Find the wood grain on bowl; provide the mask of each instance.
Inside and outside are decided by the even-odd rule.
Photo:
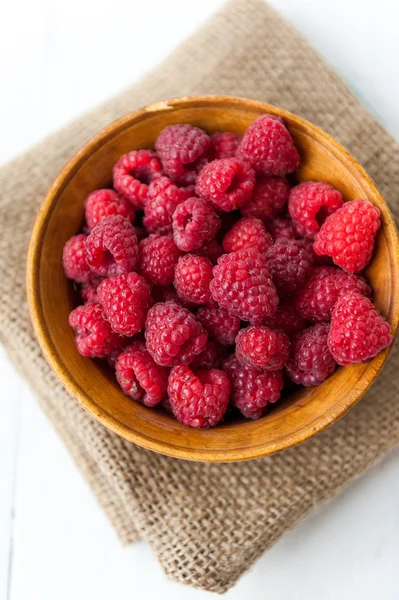
[[[65,277],[62,265],[62,249],[67,239],[78,232],[82,224],[85,198],[95,189],[109,186],[112,181],[112,167],[122,154],[134,149],[153,147],[155,138],[165,126],[175,123],[191,123],[212,132],[226,130],[242,134],[251,122],[266,112],[283,117],[301,154],[301,165],[295,176],[300,180],[320,180],[328,182],[341,191],[346,201],[364,197],[380,208],[383,225],[378,234],[373,259],[366,272],[373,289],[375,305],[391,324],[393,336],[397,332],[399,317],[399,248],[397,231],[388,207],[372,181],[352,156],[337,142],[314,125],[292,114],[273,106],[240,98],[217,96],[198,96],[170,100],[153,104],[125,116],[105,128],[77,152],[60,173],[49,190],[37,217],[29,246],[27,277],[29,307],[37,338],[50,365],[66,388],[86,410],[107,427],[128,440],[149,449],[184,459],[208,461],[230,461],[257,458],[285,449],[305,440],[333,423],[358,401],[375,379],[387,358],[389,347],[368,363],[341,368],[322,384],[314,388],[302,389],[279,402],[275,408],[258,421],[233,421],[206,431],[186,428],[165,412],[144,407],[124,396],[110,371],[98,362],[82,357],[76,350],[73,331],[68,325],[68,314],[74,306],[72,284]]]

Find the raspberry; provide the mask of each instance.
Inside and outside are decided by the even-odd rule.
[[[161,236],[157,234],[153,234],[143,240],[139,244],[139,270],[151,283],[159,285],[168,285],[172,283],[174,279],[175,268],[181,253],[170,236]]]
[[[283,387],[283,379],[281,371],[266,371],[242,365],[235,355],[231,355],[228,359],[223,362],[223,369],[227,374],[230,380],[231,386],[231,400],[233,405],[237,407],[246,418],[258,419],[264,414],[266,406],[270,403],[275,403],[280,397],[281,391]]]
[[[197,304],[206,304],[210,299],[210,294],[209,285],[212,278],[212,263],[206,258],[191,254],[187,254],[179,258],[175,271],[174,285],[179,296],[185,300]]]
[[[280,329],[290,336],[302,330],[306,327],[306,322],[296,309],[291,299],[286,301],[280,302],[273,317],[264,318],[263,324],[273,329]]]
[[[162,167],[160,162],[154,151],[142,149],[132,151],[122,156],[114,166],[113,171],[113,178],[114,188],[130,201],[133,207],[140,210],[144,207],[148,191],[148,185],[162,173]]]
[[[100,303],[103,305],[105,315],[115,332],[128,336],[132,336],[143,328],[148,310],[152,304],[151,289],[149,285],[144,278],[134,272],[116,276],[104,280],[98,287],[97,292]]]
[[[373,250],[375,236],[380,226],[380,211],[367,200],[355,200],[346,203],[325,221],[315,238],[314,247],[315,254],[331,256],[335,264],[339,266],[345,271],[352,273],[358,272],[365,268],[370,261]]]
[[[291,240],[283,239],[278,241],[267,251],[266,256],[267,264],[278,292],[279,296],[284,298],[293,294],[303,286],[309,270],[312,265],[313,260],[310,252],[299,244],[300,240]]]
[[[127,199],[120,197],[115,191],[108,189],[99,189],[91,193],[87,198],[85,204],[85,213],[87,225],[90,229],[94,228],[100,220],[107,216],[116,215],[120,215],[128,220],[132,223],[134,223],[135,215],[133,208]]]
[[[136,265],[138,257],[138,247],[136,233],[129,221],[120,215],[114,215],[103,218],[94,228],[87,238],[86,243],[86,249],[87,261],[91,269],[100,276],[108,276],[130,272]]]
[[[297,240],[297,245],[307,249],[311,253],[314,265],[321,266],[333,266],[334,263],[330,257],[325,255],[320,256],[315,253],[313,247],[314,243],[313,239],[307,238],[302,238]]]
[[[244,365],[252,367],[275,371],[283,368],[288,359],[290,351],[290,342],[288,337],[283,331],[276,331],[264,326],[250,326],[239,331],[236,340],[236,356]]]
[[[179,188],[165,175],[154,180],[149,186],[144,214],[143,224],[149,233],[157,233],[161,235],[172,234],[172,216],[176,208],[179,204],[193,195],[193,186]]]
[[[218,367],[222,361],[225,355],[225,347],[213,341],[208,340],[203,350],[200,354],[196,356],[190,366],[193,369],[205,368],[209,369],[213,367]]]
[[[288,210],[290,215],[299,235],[304,236],[313,237],[319,230],[320,224],[327,216],[332,214],[343,205],[343,200],[341,192],[340,192],[327,183],[321,182],[310,181],[301,183],[293,188],[290,193],[288,203]]]
[[[313,269],[310,275],[302,288],[299,292],[295,301],[295,305],[302,317],[312,322],[325,321],[330,321],[335,304],[339,298],[349,292],[357,292],[367,296],[371,296],[371,290],[363,278],[355,275],[348,274],[334,267],[326,266],[321,266]]]
[[[76,330],[75,342],[80,355],[99,358],[104,357],[116,349],[120,343],[119,335],[112,330],[110,324],[105,318],[102,305],[95,303],[90,303],[85,305],[79,306],[70,313],[69,318],[69,323],[72,328]]]
[[[98,303],[97,288],[101,281],[104,279],[98,276],[93,276],[89,281],[82,284],[80,288],[80,293],[82,298],[85,303],[94,302]]]
[[[265,317],[274,315],[279,299],[268,268],[265,257],[253,248],[224,255],[218,259],[218,263],[213,269],[213,278],[210,284],[210,288],[212,296],[220,306],[241,319],[255,324],[262,322]]]
[[[225,372],[219,369],[201,370],[195,375],[187,365],[181,365],[173,368],[169,376],[168,389],[169,400],[177,420],[186,425],[199,428],[208,428],[217,424],[222,420],[228,406],[230,391],[230,382]]]
[[[276,218],[267,222],[267,228],[275,242],[283,238],[295,240],[298,236],[295,228],[291,220],[286,218]]]
[[[290,190],[289,185],[285,178],[279,177],[258,177],[253,192],[251,199],[241,209],[243,216],[250,217],[248,216],[257,217],[263,220],[275,217],[283,211],[288,201]]]
[[[256,248],[259,252],[264,253],[273,244],[273,240],[260,219],[253,217],[247,217],[239,220],[224,236],[222,244],[226,253],[234,252],[240,250],[244,250],[252,247]]]
[[[270,176],[270,175],[283,176],[296,170],[299,166],[300,158],[291,136],[284,124],[279,120],[270,115],[263,115],[251,124],[247,130],[237,150],[237,156],[242,159],[248,161],[257,172]]]
[[[248,163],[233,157],[222,159],[212,161],[203,168],[198,177],[196,183],[196,192],[200,197],[210,201],[222,211],[230,212],[239,208],[249,201],[255,184],[255,172]]]
[[[92,275],[91,271],[86,259],[86,245],[87,235],[83,234],[79,234],[70,238],[65,244],[63,250],[63,264],[66,277],[77,282],[83,283],[87,282],[91,279]]]
[[[224,252],[222,247],[216,240],[212,240],[205,243],[198,249],[194,251],[194,254],[208,258],[212,264],[216,264],[217,260]]]
[[[217,132],[211,135],[215,158],[218,159],[234,157],[239,144],[242,138],[241,135],[230,132]]]
[[[194,183],[199,171],[207,161],[209,152],[212,145],[211,139],[206,132],[201,129],[188,124],[177,124],[166,127],[159,135],[155,143],[155,147],[160,157],[165,173],[174,180],[186,185]]]
[[[118,357],[116,363],[116,377],[118,382],[124,393],[133,399],[147,406],[152,407],[159,403],[166,395],[169,372],[167,368],[157,365],[152,358],[146,349],[145,343],[141,341],[137,341],[128,346]]]
[[[173,215],[173,232],[174,240],[178,248],[186,252],[198,249],[205,243],[215,238],[221,224],[220,219],[209,203],[202,199],[193,197],[186,200],[178,205]]]
[[[335,370],[336,364],[334,359],[327,346],[327,340],[329,329],[329,324],[325,323],[318,323],[310,327],[295,335],[292,341],[291,351],[291,355],[286,365],[286,371],[291,380],[295,383],[307,386],[318,385],[323,381]]]
[[[156,363],[162,366],[174,366],[180,363],[189,363],[193,361],[195,356],[201,353],[205,346],[207,339],[207,334],[201,325],[190,311],[172,302],[156,304],[148,311],[145,334],[147,350],[149,351]]]
[[[236,336],[240,327],[240,321],[239,317],[230,314],[222,308],[205,306],[198,309],[197,314],[197,319],[207,331],[211,338],[223,345],[229,345],[234,344]]]
[[[341,365],[364,362],[374,357],[391,343],[393,339],[390,332],[390,326],[381,315],[369,299],[358,293],[347,293],[337,301],[333,311],[330,330],[328,338],[328,347],[335,360]]]

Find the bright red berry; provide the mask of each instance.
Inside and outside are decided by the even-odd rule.
[[[206,306],[198,309],[197,314],[197,318],[209,334],[211,338],[223,345],[230,345],[234,344],[236,336],[240,327],[240,318],[231,314],[222,308],[216,307]]]
[[[276,312],[273,317],[264,318],[263,324],[273,329],[280,329],[290,336],[302,330],[306,327],[306,322],[296,309],[292,300],[288,299],[279,303]]]
[[[211,296],[209,286],[212,276],[212,263],[206,258],[192,254],[187,254],[179,258],[175,271],[174,285],[179,296],[186,301],[196,304],[207,304]]]
[[[265,177],[259,176],[256,181],[251,199],[241,209],[243,216],[250,217],[257,217],[262,220],[271,219],[282,213],[287,204],[290,191],[289,185],[285,178],[281,177]]]
[[[178,205],[173,214],[173,235],[175,243],[180,250],[187,252],[201,248],[203,244],[214,239],[220,227],[221,223],[220,219],[210,204],[202,199],[193,197],[186,200]]]
[[[307,181],[295,186],[290,193],[288,203],[288,210],[296,229],[301,236],[313,237],[319,230],[321,222],[343,205],[343,199],[341,193],[330,185],[324,182]]]
[[[230,132],[217,132],[211,135],[215,159],[218,159],[234,157],[239,144],[242,138],[241,135]]]
[[[264,224],[260,219],[253,217],[247,217],[239,220],[225,235],[222,242],[223,248],[226,253],[234,252],[240,250],[244,250],[253,247],[257,249],[260,253],[265,253],[267,250],[273,243],[271,235],[267,232]]]
[[[153,234],[139,242],[139,270],[151,283],[164,286],[172,283],[174,279],[175,269],[179,258],[182,254],[170,236],[162,236],[157,234]]]
[[[281,239],[297,239],[298,235],[294,226],[290,219],[278,217],[267,222],[266,226],[274,241],[277,241]]]
[[[210,201],[221,210],[228,212],[233,211],[239,208],[249,201],[254,188],[255,180],[255,172],[248,163],[233,157],[223,159],[215,160],[206,165],[200,173],[196,182],[196,192],[200,197]]]
[[[75,338],[76,345],[80,355],[96,358],[104,357],[110,353],[118,347],[120,343],[120,338],[118,334],[113,331],[110,324],[105,318],[102,305],[96,303],[90,303],[85,305],[79,306],[70,313],[69,318],[69,324],[76,331]]]
[[[267,264],[273,279],[274,284],[280,297],[284,298],[293,294],[303,286],[309,270],[313,262],[312,254],[296,240],[281,239],[268,249],[266,256]]]
[[[288,337],[284,332],[271,329],[265,326],[250,326],[240,330],[236,338],[236,356],[243,364],[247,366],[269,370],[279,370],[283,368],[288,359],[290,351],[290,342]]]
[[[286,371],[291,380],[295,383],[307,386],[318,385],[328,377],[335,369],[336,363],[327,345],[327,340],[329,328],[329,324],[325,323],[318,323],[296,334],[292,340],[291,351],[291,355],[286,365]]]
[[[85,204],[85,211],[86,223],[90,229],[94,228],[97,223],[107,216],[116,215],[120,215],[133,223],[135,219],[135,212],[129,201],[125,198],[119,196],[114,190],[108,189],[100,189],[92,192],[87,198]]]
[[[108,276],[118,274],[127,273],[133,270],[136,265],[138,257],[138,245],[135,231],[129,221],[120,215],[114,215],[112,216],[104,217],[94,228],[88,236],[86,242],[86,249],[87,261],[92,271],[102,276]]]
[[[114,188],[130,201],[134,208],[139,209],[143,209],[147,197],[148,185],[162,173],[162,167],[160,162],[154,151],[142,149],[132,151],[122,156],[113,168],[113,178]]]
[[[149,186],[144,213],[143,224],[149,233],[157,233],[161,235],[167,235],[172,234],[172,216],[178,204],[193,196],[194,186],[184,187],[178,187],[173,183],[169,177],[163,176],[154,180]]]
[[[87,262],[86,255],[86,245],[87,235],[83,234],[78,234],[69,239],[64,246],[63,251],[63,264],[66,277],[80,283],[84,283],[89,281],[93,275]]]

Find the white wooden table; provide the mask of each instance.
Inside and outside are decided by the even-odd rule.
[[[38,408],[29,390],[0,350],[0,380],[2,416],[0,422],[0,599],[21,600],[107,600],[111,598],[170,599],[211,598],[210,594],[189,589],[166,579],[145,543],[123,549],[53,429]],[[220,1],[189,2],[184,0],[114,0],[107,5],[93,0],[16,0],[0,4],[2,31],[0,37],[0,161],[7,160],[70,119],[119,90],[154,65],[209,15]],[[227,594],[225,598],[272,598],[276,600],[399,599],[399,456],[397,452],[283,539]],[[399,38],[396,31],[399,12],[397,0],[272,0],[272,4],[285,13],[355,89],[358,94],[395,136],[399,138]]]

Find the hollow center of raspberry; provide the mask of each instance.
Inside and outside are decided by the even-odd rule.
[[[146,392],[145,391],[141,386],[137,380],[133,377],[129,392],[130,395],[134,400],[139,401],[143,398]]]
[[[235,192],[239,187],[241,183],[241,177],[239,173],[235,173],[228,187],[225,191],[225,193],[229,194]]]
[[[154,179],[154,175],[150,168],[146,166],[142,166],[130,171],[130,175],[144,184],[149,185],[152,181]]]
[[[106,250],[99,250],[96,254],[92,259],[92,263],[94,268],[99,267],[108,267],[112,264],[114,263],[114,257],[110,251]]]
[[[183,229],[186,229],[188,225],[189,225],[192,223],[193,219],[193,215],[191,213],[184,215],[182,222]]]
[[[321,206],[315,217],[320,228],[321,226],[329,215],[330,214],[328,210],[325,206]]]

